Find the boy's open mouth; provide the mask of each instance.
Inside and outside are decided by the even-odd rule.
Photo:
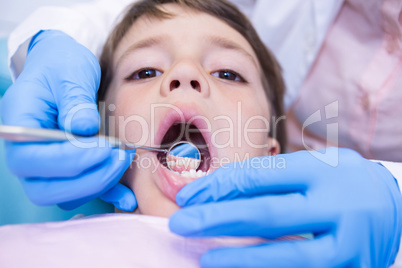
[[[195,179],[206,175],[209,169],[211,158],[208,146],[200,130],[193,124],[186,122],[174,122],[164,135],[161,144],[161,148],[167,149],[176,143],[184,141],[190,142],[196,146],[199,150],[201,155],[201,160],[186,157],[182,157],[170,155],[166,157],[166,153],[158,153],[157,156],[161,164],[182,176]]]

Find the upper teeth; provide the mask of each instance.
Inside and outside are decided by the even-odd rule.
[[[168,161],[167,164],[170,168],[178,166],[192,169],[196,169],[199,165],[200,164],[200,160],[196,160],[192,158],[187,158],[188,157],[184,158],[179,158],[175,160],[177,161]]]

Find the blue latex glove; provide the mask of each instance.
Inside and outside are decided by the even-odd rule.
[[[286,168],[263,168],[251,160],[244,162],[243,168],[237,163],[232,163],[217,170],[209,176],[186,185],[177,195],[176,199],[178,204],[186,207],[175,213],[170,220],[170,230],[184,236],[255,236],[272,239],[291,234],[314,233],[314,239],[308,240],[277,242],[239,248],[223,248],[210,251],[202,256],[200,264],[204,267],[387,267],[393,263],[398,250],[402,226],[401,209],[402,198],[395,180],[388,170],[379,164],[364,159],[354,151],[343,149],[339,150],[332,148],[326,152],[331,160],[339,159],[339,165],[332,167],[317,159],[306,151],[272,157],[271,163],[285,163]]]
[[[38,128],[61,129],[77,134],[87,136],[93,135],[98,132],[100,119],[96,104],[96,96],[100,80],[100,66],[95,56],[87,49],[62,32],[53,30],[39,32],[31,41],[23,71],[13,85],[7,90],[2,102],[0,115],[4,124]],[[36,143],[23,144],[7,142],[5,147],[8,166],[12,172],[18,176],[27,195],[33,203],[40,205],[52,205],[56,204],[65,209],[73,209],[95,198],[99,197],[123,210],[132,210],[137,206],[135,196],[129,188],[118,183],[119,179],[130,164],[130,154],[134,151],[125,151],[110,148],[110,146],[85,149],[76,147],[69,142],[40,144]],[[83,104],[86,108],[75,113],[70,121],[72,108],[82,107]],[[82,142],[99,142],[94,138],[84,138]],[[119,152],[125,159],[120,161]]]

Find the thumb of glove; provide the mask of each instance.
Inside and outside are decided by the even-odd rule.
[[[99,132],[100,117],[97,108],[96,103],[92,102],[83,102],[85,99],[80,96],[73,96],[70,104],[61,105],[58,119],[60,127],[69,132],[79,135],[88,136],[94,135]]]
[[[76,73],[76,79],[69,79],[71,80],[60,85],[65,88],[61,91],[64,92],[63,97],[59,101],[58,109],[59,107],[58,123],[61,128],[75,134],[87,136],[96,134],[99,131],[100,117],[97,107],[96,100],[96,94],[99,86],[100,78],[100,67],[96,58],[92,54],[80,60],[86,61],[82,64],[79,65],[84,67]]]
[[[60,128],[78,135],[93,135],[98,132],[100,119],[96,104],[96,97],[100,82],[101,72],[99,63],[95,56],[89,49],[78,43],[72,38],[64,33],[59,31],[49,30],[38,33],[32,40],[29,47],[26,64],[24,71],[34,77],[39,77],[41,84],[45,83],[55,99],[48,102],[57,109],[57,122]]]

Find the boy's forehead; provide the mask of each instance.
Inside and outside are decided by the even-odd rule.
[[[236,49],[243,52],[253,59],[254,63],[257,65],[258,60],[249,42],[237,31],[230,26],[225,22],[209,14],[188,8],[183,8],[176,4],[164,4],[162,9],[172,16],[168,18],[156,18],[145,14],[135,21],[118,45],[115,54],[115,60],[119,59],[131,47],[143,47],[157,43],[163,44],[176,41],[184,47],[190,43],[194,39],[199,39],[192,43],[198,44],[199,42],[206,43],[211,42],[222,46],[229,49]],[[180,42],[177,41],[180,37]]]

